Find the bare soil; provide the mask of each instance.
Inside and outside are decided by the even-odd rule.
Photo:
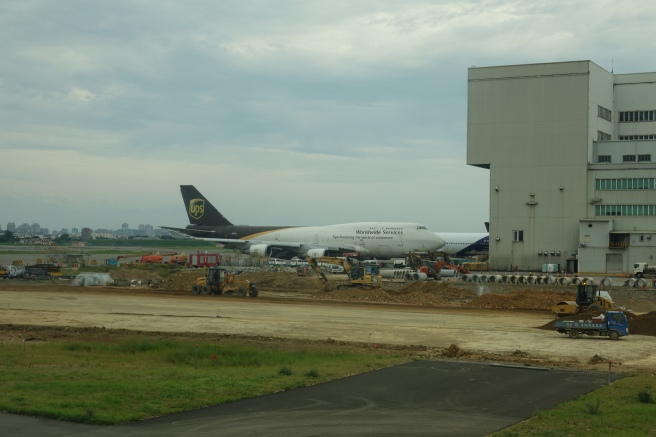
[[[135,269],[120,269],[110,275],[129,287],[72,287],[66,283],[48,282],[0,281],[0,342],[81,340],[115,342],[126,336],[141,333],[152,338],[171,338],[218,341],[229,338],[273,347],[277,344],[324,344],[355,348],[372,348],[371,333],[376,333],[375,344],[379,351],[423,356],[520,363],[527,365],[603,368],[610,361],[625,363],[625,369],[656,369],[656,346],[650,336],[656,336],[656,290],[621,288],[609,290],[617,305],[632,309],[639,316],[630,322],[631,336],[617,342],[596,338],[591,341],[568,339],[552,331],[550,307],[561,301],[574,299],[574,288],[548,285],[476,284],[455,281],[387,282],[380,288],[367,289],[347,288],[328,292],[317,276],[300,277],[287,271],[246,273],[245,278],[255,282],[261,293],[257,299],[226,296],[193,296],[190,291],[194,280],[203,275],[202,271],[182,271],[163,279],[154,272]],[[336,284],[346,281],[344,275],[332,275],[328,278]],[[214,316],[199,314],[210,308],[218,313]],[[219,314],[224,311],[232,315],[226,318]]]

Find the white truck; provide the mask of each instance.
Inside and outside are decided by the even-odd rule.
[[[656,265],[650,265],[644,262],[634,263],[633,273],[634,277],[643,278],[650,275],[656,275]]]

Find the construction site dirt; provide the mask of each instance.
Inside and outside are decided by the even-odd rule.
[[[286,342],[338,344],[347,347],[394,351],[420,357],[520,363],[524,365],[607,369],[609,361],[622,370],[656,370],[656,290],[614,287],[609,290],[617,306],[633,310],[637,316],[630,323],[630,336],[615,342],[600,336],[570,339],[549,327],[555,316],[548,309],[562,300],[574,300],[575,286],[462,283],[458,281],[385,282],[381,288],[348,288],[325,291],[326,287],[316,276],[300,277],[290,272],[257,272],[243,275],[256,283],[261,293],[258,297],[192,295],[191,284],[203,271],[182,271],[162,280],[148,271],[120,269],[112,273],[112,278],[132,286],[110,287],[74,287],[64,282],[0,281],[0,342],[82,340],[112,342],[137,332],[160,338],[218,341],[227,337],[264,345]],[[335,286],[345,282],[345,275],[329,275]]]

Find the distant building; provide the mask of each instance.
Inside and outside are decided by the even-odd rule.
[[[7,225],[7,230],[13,233],[14,232],[16,231],[16,226],[14,222],[9,222]]]
[[[92,238],[92,229],[87,227],[83,227],[81,233],[81,239],[84,240],[91,240]]]
[[[488,169],[490,174],[490,263],[493,269],[537,271],[546,263],[559,264],[570,272],[597,273],[627,273],[636,262],[652,262],[656,247],[656,73],[612,74],[589,60],[540,64],[471,68],[468,75],[467,164]]]

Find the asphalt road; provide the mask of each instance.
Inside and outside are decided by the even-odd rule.
[[[208,436],[371,436],[482,436],[502,429],[532,416],[536,411],[545,410],[604,385],[609,375],[594,372],[506,366],[454,361],[417,361],[322,384],[183,413],[116,426],[92,426],[6,414],[0,414],[0,435],[17,437],[38,435],[43,437],[78,436],[102,437],[109,436],[129,437]],[[619,378],[612,374],[612,380]]]

